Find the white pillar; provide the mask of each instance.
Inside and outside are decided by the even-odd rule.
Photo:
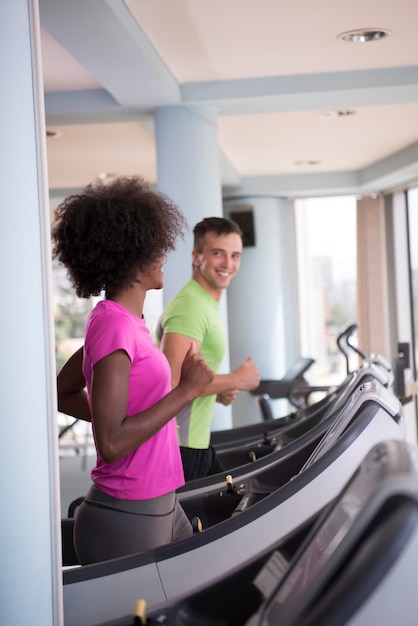
[[[255,236],[255,247],[244,247],[240,270],[229,289],[228,308],[230,322],[230,346],[232,362],[241,362],[250,355],[253,355],[254,361],[259,367],[261,379],[280,379],[298,357],[296,302],[295,295],[295,254],[292,234],[293,226],[291,207],[286,199],[278,197],[230,198],[224,202],[225,213],[233,219],[235,211],[240,211],[242,207],[253,212]],[[238,426],[260,421],[259,411],[255,398],[248,392],[241,392],[233,406],[233,426]],[[287,402],[274,401],[275,414],[279,415],[281,411],[286,412],[288,408]]]
[[[164,300],[165,305],[191,277],[192,267],[193,228],[196,223],[209,216],[223,216],[219,151],[217,128],[217,109],[210,106],[179,106],[162,107],[156,110],[155,118],[158,176],[158,189],[176,202],[185,216],[190,228],[183,242],[179,241],[176,251],[170,255],[164,270],[165,275]],[[212,429],[224,429],[231,426],[232,417],[230,408],[216,403]],[[227,293],[223,293],[220,305],[228,345]],[[228,349],[219,372],[229,372],[229,353]]]
[[[52,313],[50,304],[51,286],[50,233],[46,169],[42,78],[40,68],[40,47],[38,5],[36,0],[3,0],[0,4],[0,73],[2,88],[0,111],[0,150],[2,167],[0,173],[0,279],[2,299],[0,310],[0,377],[1,385],[0,488],[1,513],[0,520],[1,554],[0,577],[0,623],[6,625],[40,624],[48,626],[63,624],[62,608],[58,451],[58,436],[56,418],[55,364]]]
[[[192,230],[196,223],[208,216],[223,216],[222,203],[219,152],[217,133],[217,110],[210,106],[188,107],[180,106],[158,108],[155,115],[158,175],[158,189],[177,203],[185,216],[190,228],[183,243],[179,240],[178,247],[164,269],[165,273],[164,302],[168,302],[191,276],[192,270],[191,254],[193,241]]]

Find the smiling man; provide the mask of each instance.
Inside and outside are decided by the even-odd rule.
[[[168,304],[164,312],[161,325],[161,347],[171,366],[173,387],[179,383],[182,362],[192,339],[197,345],[197,351],[204,355],[206,362],[211,369],[217,372],[224,356],[226,345],[219,304],[223,292],[239,270],[242,252],[242,234],[238,224],[226,218],[210,217],[198,223],[194,229],[193,267],[192,278]],[[177,415],[177,420],[180,448],[186,481],[225,471],[210,443],[211,424],[215,400],[227,406],[234,401],[239,390],[251,390],[259,385],[259,373],[250,356],[229,374],[217,374],[204,395],[196,399]]]

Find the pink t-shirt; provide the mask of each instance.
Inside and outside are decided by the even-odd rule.
[[[98,303],[89,316],[86,327],[84,350],[83,373],[86,380],[88,396],[90,402],[92,371],[95,364],[101,359],[117,350],[125,350],[132,362],[129,385],[127,416],[136,414],[152,406],[171,390],[171,376],[170,367],[164,354],[156,347],[151,338],[144,319],[132,314],[120,305],[110,300],[105,300]],[[174,417],[150,439],[132,452],[110,464],[105,462],[98,453],[96,466],[92,471],[92,480],[103,492],[118,499],[141,500],[157,497],[168,493],[184,485],[184,477],[177,436],[175,421]]]

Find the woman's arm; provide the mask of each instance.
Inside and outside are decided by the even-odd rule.
[[[91,421],[91,414],[85,389],[86,383],[82,372],[83,346],[69,358],[60,371],[57,377],[57,386],[58,408],[59,411],[85,421]]]
[[[214,372],[207,366],[202,356],[196,353],[196,345],[192,342],[184,360],[178,385],[158,402],[140,413],[127,417],[129,379],[131,362],[126,352],[118,349],[96,363],[93,370],[91,393],[93,419],[97,446],[100,455],[106,462],[111,463],[132,451],[149,439],[189,403],[204,392],[215,376]]]

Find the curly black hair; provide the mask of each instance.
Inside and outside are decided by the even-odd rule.
[[[163,194],[153,191],[142,178],[134,177],[119,177],[107,184],[99,180],[87,186],[80,194],[70,196],[56,208],[52,230],[53,254],[66,268],[77,295],[82,298],[99,295],[103,289],[107,295],[120,288],[128,285],[135,277],[138,270],[143,271],[167,252],[173,250],[178,236],[183,237],[187,223],[179,208]]]

